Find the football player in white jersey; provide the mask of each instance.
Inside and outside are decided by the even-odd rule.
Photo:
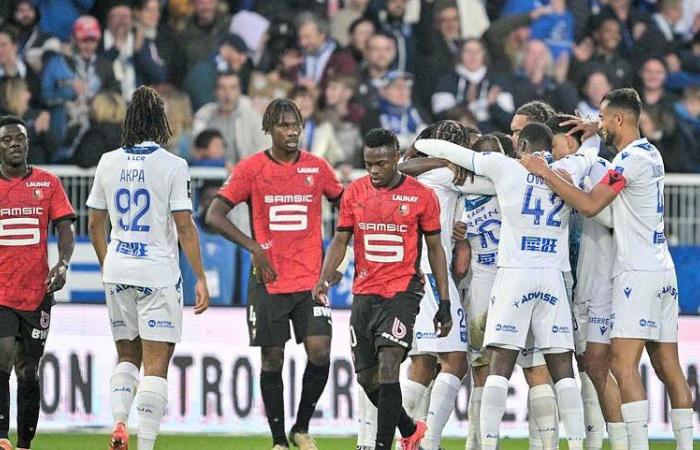
[[[451,157],[452,161],[493,181],[498,195],[502,222],[499,244],[498,271],[491,297],[491,306],[488,315],[484,343],[491,351],[489,372],[483,392],[480,421],[482,450],[494,450],[498,443],[500,422],[505,411],[509,379],[520,350],[534,346],[542,350],[558,394],[559,410],[567,432],[570,449],[582,449],[585,432],[580,391],[574,379],[572,357],[573,344],[571,314],[562,272],[570,270],[568,258],[568,224],[570,209],[541,180],[526,171],[519,162],[497,153],[477,153],[466,149],[458,158]],[[524,153],[548,151],[551,147],[551,131],[543,124],[533,123],[524,127],[519,136],[519,152]],[[566,170],[578,184],[590,169],[591,161],[583,155],[574,155],[554,163],[554,167]],[[445,157],[448,153],[431,139],[416,142],[417,150],[432,156]]]
[[[664,165],[660,152],[644,138],[640,138],[639,127],[641,101],[635,89],[624,88],[607,93],[601,104],[600,121],[601,132],[606,144],[613,144],[618,152],[612,163],[613,169],[588,193],[575,188],[550,169],[540,158],[533,157],[525,158],[523,162],[532,173],[544,178],[550,187],[577,210],[590,217],[612,203],[612,209],[616,255],[614,265],[611,344],[611,367],[621,391],[623,417],[627,427],[629,450],[648,449],[648,426],[649,410],[639,368],[642,351],[646,348],[656,373],[667,388],[671,404],[671,421],[679,450],[690,450],[693,446],[692,396],[679,362],[677,343],[678,315],[678,293],[674,266],[664,235]]]
[[[619,387],[610,371],[610,318],[612,306],[612,274],[615,249],[611,229],[612,223],[605,225],[598,222],[599,218],[579,217],[581,224],[576,228],[570,226],[571,235],[578,235],[570,241],[571,247],[577,246],[576,252],[570,247],[571,262],[575,269],[576,279],[572,309],[574,316],[574,336],[579,374],[580,375],[586,427],[586,449],[591,450],[601,450],[603,443],[603,436],[606,421],[612,449],[617,450],[627,449],[627,432],[622,418]],[[557,160],[578,152],[588,152],[591,156],[596,157],[601,142],[594,123],[593,130],[586,125],[587,121],[573,116],[558,115],[545,122],[553,132],[552,155]],[[581,187],[589,192],[606,174],[610,165],[605,159],[597,157]],[[612,219],[606,207],[607,218]]]
[[[416,410],[416,405],[426,393],[428,384],[435,379],[429,395],[427,417],[428,430],[420,446],[426,450],[438,450],[443,429],[452,412],[457,394],[467,370],[467,318],[460,302],[452,302],[452,314],[454,326],[446,337],[436,337],[433,321],[438,305],[437,287],[429,263],[425,243],[421,258],[421,270],[425,275],[427,283],[414,328],[413,350],[410,354],[411,364],[408,380],[402,384],[403,391],[407,393],[406,411],[415,418],[420,412]],[[406,161],[399,166],[400,170],[410,175],[418,174],[417,180],[434,190],[440,204],[441,240],[447,259],[448,267],[451,267],[453,250],[452,229],[459,200],[462,194],[495,195],[495,190],[492,182],[482,177],[476,177],[461,184],[452,183],[456,175],[448,167],[439,167],[426,171],[419,170],[431,161],[424,158],[413,159],[421,155],[410,149],[406,155]],[[422,132],[419,137],[441,139],[465,147],[470,143],[470,132],[460,123],[450,120],[438,122]],[[459,298],[459,292],[451,276],[448,280],[452,298]],[[441,370],[435,378],[436,356],[440,363]]]
[[[127,424],[132,403],[138,389],[137,408],[139,413],[138,450],[152,450],[167,403],[168,392],[167,375],[169,363],[176,343],[180,341],[182,326],[182,290],[178,259],[178,240],[197,277],[195,315],[204,312],[209,305],[209,295],[200,254],[199,235],[191,216],[190,181],[187,162],[162,148],[170,139],[171,133],[164,110],[164,102],[153,89],[142,86],[134,92],[127,111],[121,148],[104,154],[98,164],[92,189],[87,202],[89,209],[89,235],[101,266],[111,327],[119,359],[110,379],[111,403],[114,426],[109,449],[114,450],[128,450]],[[109,244],[105,232],[108,223],[112,225]],[[145,377],[139,382],[139,371],[143,363]]]

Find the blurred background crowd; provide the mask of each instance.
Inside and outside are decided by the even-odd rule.
[[[137,85],[153,85],[164,95],[174,136],[169,150],[189,160],[192,166],[228,167],[269,144],[261,128],[261,115],[270,100],[286,95],[297,101],[305,121],[301,145],[343,171],[362,166],[361,137],[366,130],[380,126],[396,131],[404,147],[429,122],[449,117],[477,127],[484,132],[509,131],[514,110],[528,101],[542,99],[563,113],[597,116],[600,98],[613,87],[636,86],[645,104],[640,129],[663,153],[667,172],[700,173],[700,0],[96,0],[0,0],[0,112],[21,115],[30,123],[31,162],[95,167],[102,153],[118,147],[127,100]]]

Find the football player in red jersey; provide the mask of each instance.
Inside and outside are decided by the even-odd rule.
[[[437,336],[447,336],[452,325],[445,253],[440,240],[440,208],[434,192],[416,180],[400,173],[398,169],[399,153],[398,140],[392,132],[384,129],[373,129],[365,137],[364,160],[369,175],[355,181],[348,186],[341,203],[337,231],[326,256],[320,278],[313,291],[318,303],[327,305],[327,292],[337,268],[343,259],[350,239],[354,234],[355,272],[350,330],[353,359],[358,382],[378,409],[378,420],[375,450],[385,450],[391,447],[397,425],[402,435],[401,443],[403,450],[417,450],[428,427],[423,421],[414,422],[402,407],[402,397],[399,382],[399,368],[411,347],[414,324],[424,289],[423,275],[419,268],[423,234],[427,245],[430,266],[435,276],[440,305],[434,319]]]
[[[40,390],[38,368],[48,334],[53,293],[64,287],[68,265],[74,249],[74,233],[73,222],[76,216],[58,177],[44,170],[27,166],[28,144],[27,126],[21,118],[13,116],[0,117],[0,450],[12,450],[8,438],[10,403],[9,380],[13,366],[17,377],[17,421],[18,433],[17,450],[29,450],[36,431],[40,406]],[[49,270],[47,244],[48,226],[52,222],[57,230],[59,258],[57,264]]]
[[[287,449],[290,441],[302,450],[317,450],[316,444],[308,433],[309,422],[328,379],[332,328],[330,308],[314,304],[311,291],[320,274],[322,259],[322,197],[336,202],[344,191],[329,163],[324,160],[298,148],[303,118],[294,102],[288,99],[278,99],[269,104],[263,118],[263,130],[272,136],[272,147],[243,160],[235,168],[209,209],[206,222],[223,236],[251,252],[253,267],[248,296],[248,325],[251,345],[261,347],[262,367],[260,378],[261,391],[275,450]],[[304,343],[308,361],[303,377],[301,398],[295,423],[290,432],[289,441],[285,435],[282,370],[285,344],[290,337],[290,319],[298,343]],[[250,210],[252,238],[248,236],[225,217],[236,204],[246,202]],[[334,280],[340,280],[340,273],[335,273]]]

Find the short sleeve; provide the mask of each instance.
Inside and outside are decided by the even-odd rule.
[[[58,177],[54,177],[54,188],[51,196],[50,207],[50,217],[52,221],[57,222],[63,220],[75,220],[76,216],[75,212],[67,196],[60,180]]]
[[[230,176],[218,192],[217,196],[222,199],[232,207],[240,203],[247,201],[250,197],[252,189],[252,178],[247,162],[242,162],[233,168]]]
[[[424,196],[425,200],[425,206],[422,213],[419,218],[419,227],[422,232],[427,235],[439,234],[441,230],[440,215],[440,209],[438,200],[434,191],[427,189],[427,195]]]
[[[187,163],[183,160],[181,160],[176,167],[172,176],[170,191],[170,195],[169,204],[171,212],[184,211],[192,211],[191,192],[191,184],[189,170]]]
[[[623,177],[626,185],[633,182],[640,174],[644,169],[640,163],[641,158],[637,155],[629,151],[622,151],[616,155],[612,162],[612,169]]]
[[[351,185],[344,193],[341,200],[336,231],[347,231],[351,232],[354,230],[355,220],[353,209],[353,204],[354,190]]]
[[[339,181],[337,176],[335,172],[329,164],[325,161],[323,161],[322,169],[323,179],[323,193],[325,197],[331,201],[335,201],[340,198],[343,192],[343,186]]]
[[[86,203],[89,208],[103,210],[108,210],[104,189],[100,181],[101,179],[101,174],[102,158],[97,167],[94,178],[92,187]]]

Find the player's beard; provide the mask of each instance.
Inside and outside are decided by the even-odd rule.
[[[604,144],[607,146],[610,146],[614,144],[615,137],[613,133],[608,129],[606,129],[602,132],[604,140]]]

